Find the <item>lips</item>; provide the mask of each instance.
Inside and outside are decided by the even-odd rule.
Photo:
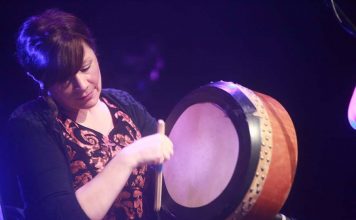
[[[88,94],[78,98],[79,100],[83,100],[84,101],[88,100],[92,98],[94,94],[94,90],[92,90],[92,91],[88,93]]]

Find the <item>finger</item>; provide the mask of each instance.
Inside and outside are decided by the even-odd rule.
[[[165,133],[165,122],[161,119],[159,119],[157,125],[157,133],[162,134],[164,135]]]

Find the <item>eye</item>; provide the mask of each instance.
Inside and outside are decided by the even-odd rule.
[[[90,59],[89,61],[85,61],[83,64],[83,65],[80,70],[82,72],[86,72],[90,69],[92,62]]]
[[[83,66],[80,70],[81,72],[85,72],[89,70],[91,66],[90,63],[89,65]]]

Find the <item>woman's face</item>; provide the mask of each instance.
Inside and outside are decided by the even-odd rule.
[[[95,105],[96,105],[99,99],[101,91],[101,75],[99,66],[97,58],[94,52],[87,44],[83,43],[83,63],[81,68],[76,74],[66,81],[62,83],[56,83],[49,88],[50,94],[57,103],[59,105],[67,111],[69,111],[73,113],[85,109],[89,109]]]

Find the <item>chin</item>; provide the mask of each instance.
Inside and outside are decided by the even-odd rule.
[[[94,98],[84,104],[83,107],[83,109],[88,109],[93,107],[98,103],[99,99],[98,98]]]

